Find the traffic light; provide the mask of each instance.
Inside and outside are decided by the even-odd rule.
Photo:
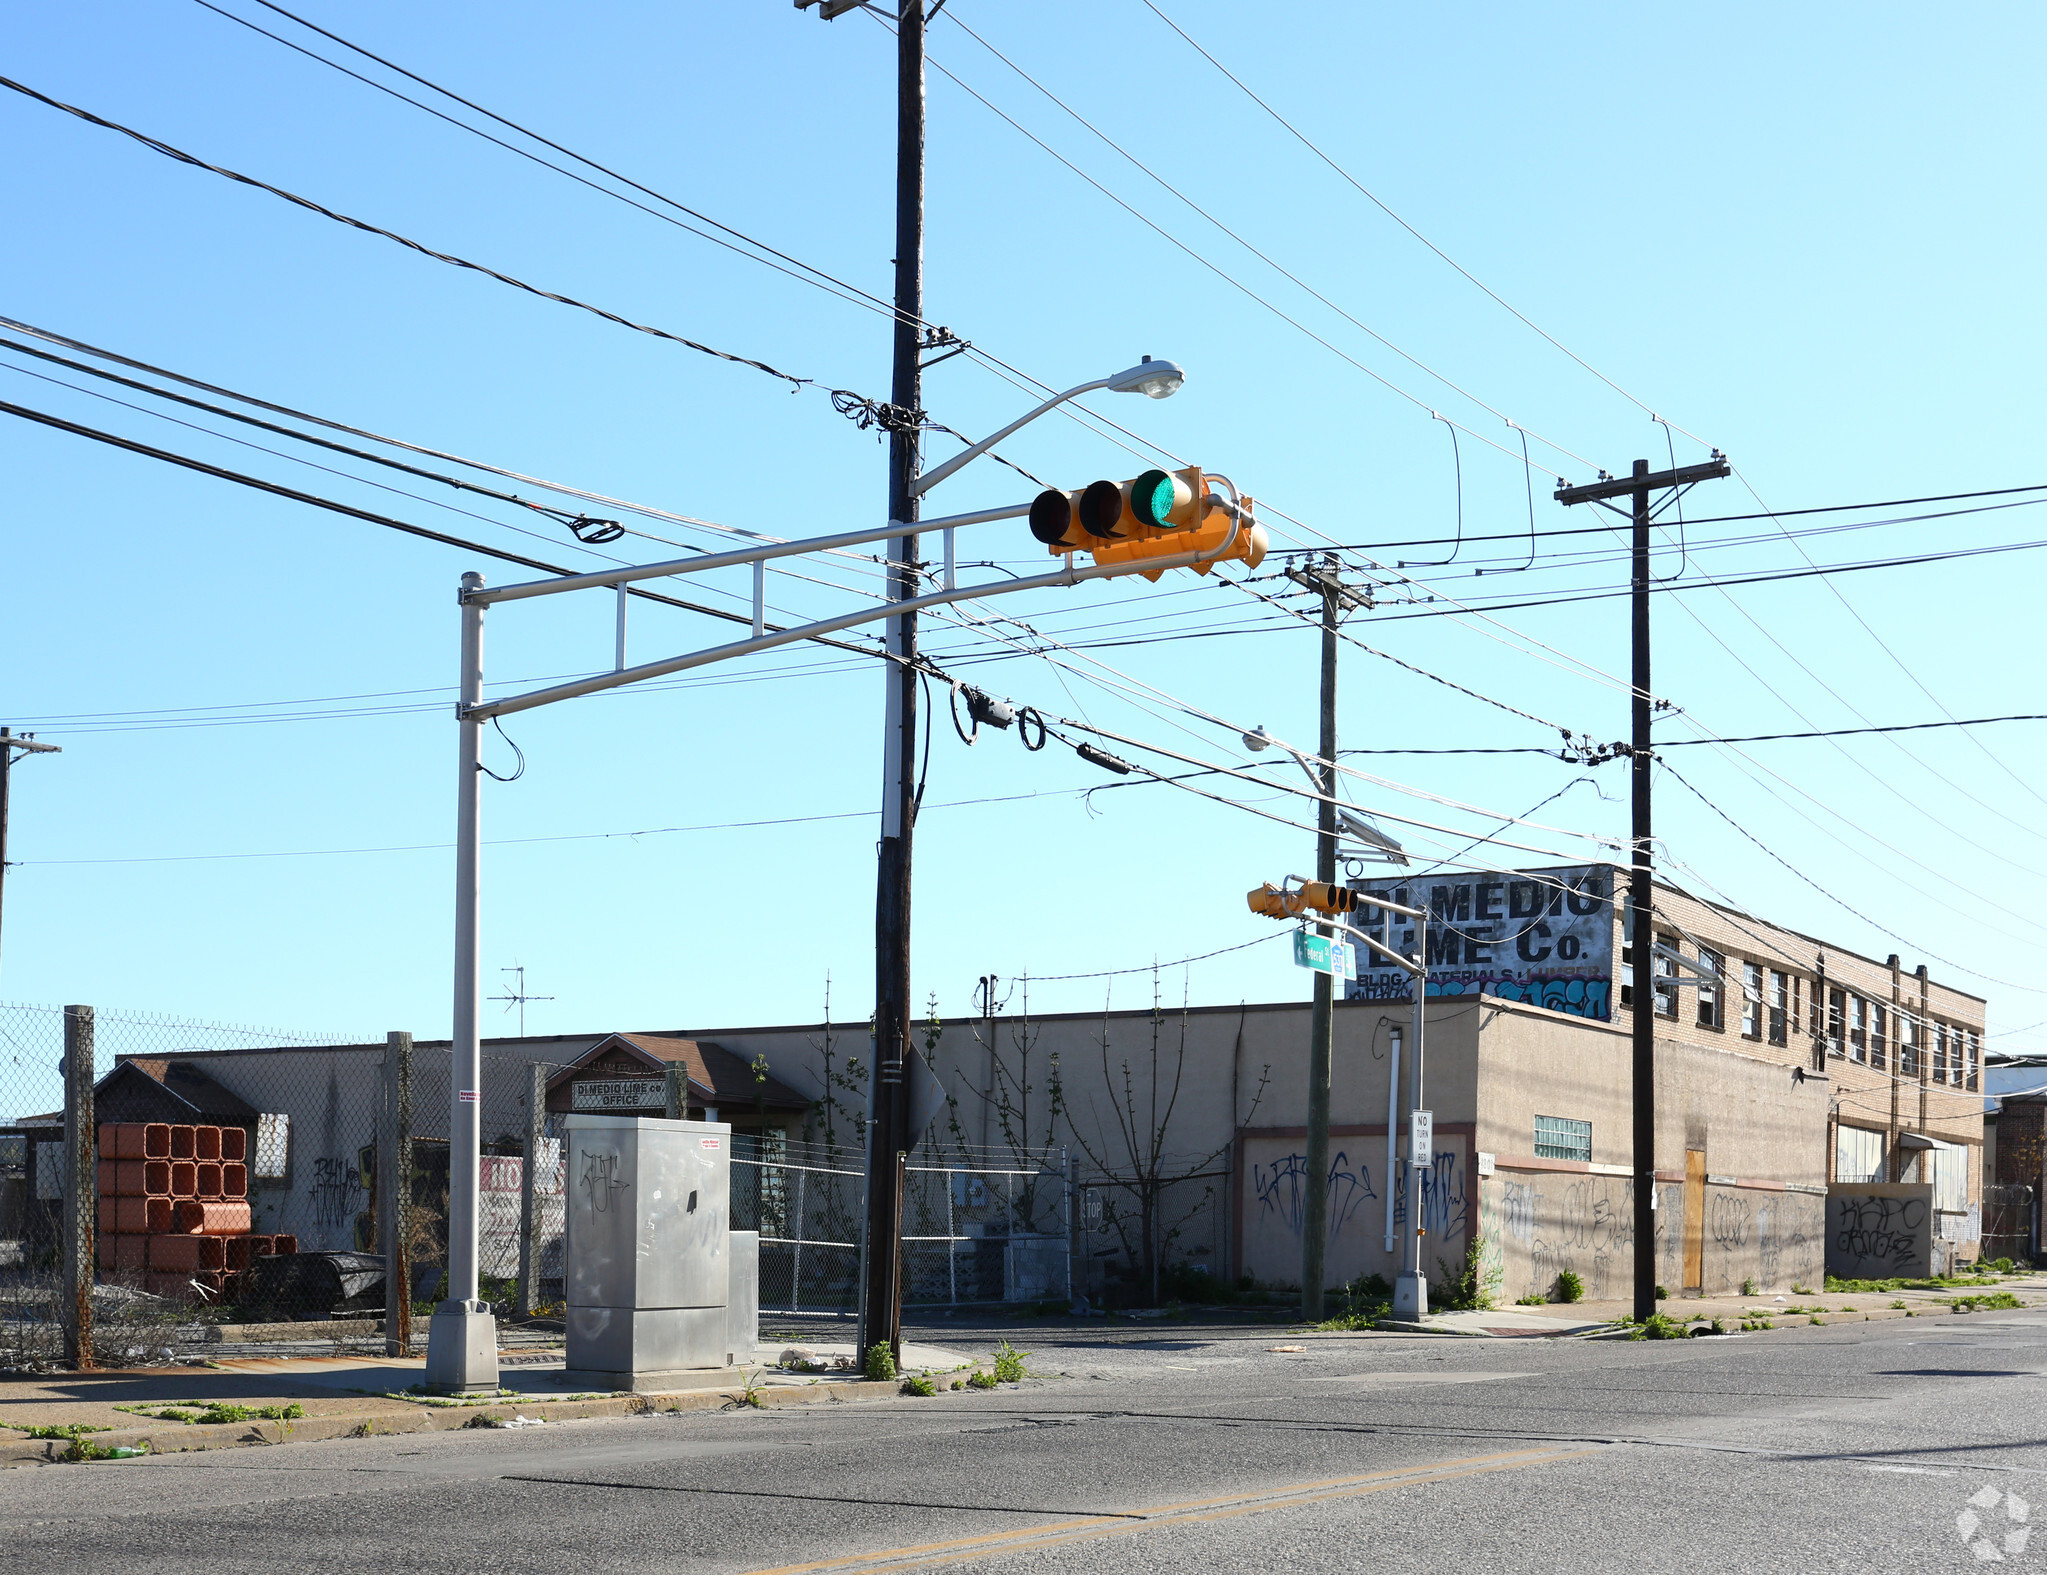
[[[1126,563],[1193,552],[1217,553],[1213,559],[1190,566],[1205,574],[1213,561],[1241,561],[1255,568],[1269,547],[1266,532],[1255,521],[1254,501],[1244,497],[1239,505],[1246,522],[1231,541],[1232,515],[1208,491],[1209,478],[1196,466],[1177,472],[1149,470],[1126,482],[1102,480],[1072,492],[1048,488],[1033,501],[1029,515],[1030,532],[1056,556],[1085,550],[1100,564]],[[1140,571],[1156,582],[1163,569]]]
[[[1361,904],[1360,894],[1344,885],[1324,882],[1306,882],[1291,890],[1275,888],[1268,882],[1247,894],[1247,903],[1251,911],[1277,919],[1304,917],[1310,909],[1329,915],[1355,912]]]

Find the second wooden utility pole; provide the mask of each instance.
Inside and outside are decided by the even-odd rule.
[[[1328,1219],[1330,1099],[1333,1058],[1333,1007],[1337,979],[1332,972],[1314,973],[1307,1069],[1307,1104],[1302,1221],[1302,1315],[1308,1321],[1320,1321],[1324,1315]],[[1338,857],[1336,696],[1338,669],[1338,623],[1342,613],[1359,594],[1341,583],[1338,560],[1326,556],[1318,566],[1288,569],[1288,577],[1321,597],[1319,764],[1314,770],[1320,789],[1315,879],[1335,883]],[[1338,933],[1329,925],[1317,926],[1324,937]]]
[[[1655,1002],[1653,872],[1651,856],[1653,767],[1650,614],[1651,493],[1729,476],[1732,467],[1716,450],[1711,462],[1650,474],[1647,460],[1635,460],[1631,476],[1574,487],[1560,486],[1552,496],[1567,506],[1590,501],[1621,513],[1605,500],[1624,496],[1631,499],[1631,773],[1631,860],[1629,908],[1633,916],[1630,989],[1632,1062],[1632,1171],[1634,1175],[1634,1319],[1645,1323],[1657,1310],[1655,1155]]]

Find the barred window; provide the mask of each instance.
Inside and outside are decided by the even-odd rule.
[[[259,1114],[251,1170],[252,1177],[267,1179],[284,1179],[288,1174],[290,1115],[286,1113]]]
[[[1566,1118],[1538,1115],[1535,1119],[1535,1152],[1537,1157],[1590,1163],[1592,1123]]]

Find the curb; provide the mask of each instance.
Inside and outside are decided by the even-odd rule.
[[[514,1396],[492,1402],[455,1405],[401,1404],[376,1412],[217,1424],[160,1423],[85,1435],[85,1443],[97,1448],[140,1447],[154,1455],[251,1446],[325,1441],[333,1439],[461,1430],[480,1424],[480,1418],[524,1416],[552,1421],[736,1409],[745,1408],[744,1386],[612,1396],[594,1400],[553,1402],[542,1397]],[[759,1409],[904,1398],[900,1381],[851,1380],[755,1389]],[[22,1439],[0,1444],[0,1466],[63,1463],[69,1439]]]

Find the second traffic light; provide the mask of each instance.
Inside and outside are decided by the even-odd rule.
[[[1345,885],[1317,881],[1304,883],[1293,889],[1276,888],[1267,883],[1247,894],[1247,904],[1251,911],[1277,919],[1304,917],[1310,909],[1329,915],[1355,912],[1361,904],[1360,894]]]
[[[1205,574],[1213,561],[1241,561],[1255,568],[1267,552],[1267,533],[1256,523],[1252,499],[1244,498],[1240,505],[1244,523],[1231,541],[1232,513],[1208,492],[1208,478],[1197,466],[1176,473],[1151,469],[1124,483],[1103,480],[1072,492],[1048,488],[1033,501],[1029,516],[1031,534],[1057,556],[1085,550],[1099,563],[1127,563],[1194,552],[1215,553],[1213,558],[1190,566]],[[1155,581],[1164,570],[1139,571]]]

